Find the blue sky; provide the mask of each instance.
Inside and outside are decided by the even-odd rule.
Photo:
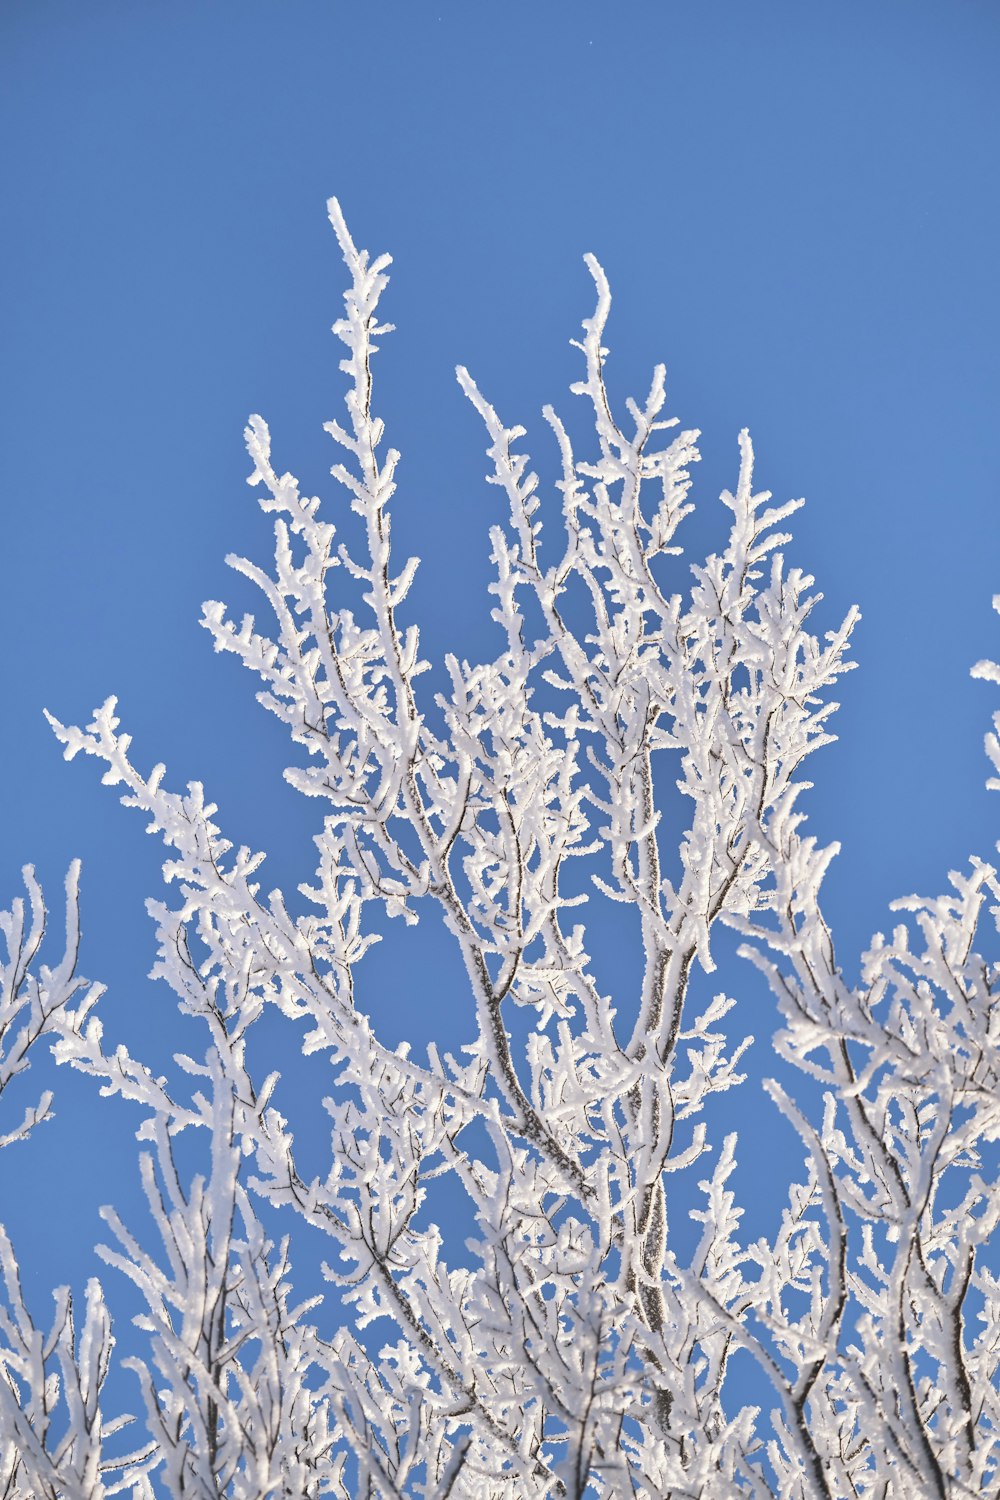
[[[1000,654],[995,431],[1000,365],[996,279],[999,13],[993,0],[754,0],[503,0],[392,0],[377,7],[320,0],[133,3],[7,0],[0,13],[0,130],[6,231],[0,240],[4,526],[5,733],[0,744],[3,900],[26,859],[36,862],[55,905],[67,860],[84,858],[85,971],[109,982],[108,1022],[140,1045],[170,1003],[146,981],[152,946],[142,900],[157,888],[158,850],[83,762],[64,767],[40,710],[77,723],[114,691],[143,766],[164,758],[173,783],[202,778],[237,838],[270,850],[271,882],[296,879],[308,818],[280,782],[281,733],[253,702],[251,681],[213,653],[197,621],[203,598],[238,598],[222,561],[230,549],[266,557],[268,532],[244,483],[243,424],[257,410],[270,421],[277,463],[338,505],[323,425],[340,403],[339,348],[329,334],[344,280],[323,202],[337,193],[357,241],[396,260],[386,310],[398,326],[376,369],[389,440],[403,452],[393,534],[425,560],[411,599],[428,652],[488,650],[488,531],[499,496],[483,484],[482,434],[452,375],[463,362],[508,421],[523,420],[544,463],[543,401],[567,408],[577,357],[568,344],[592,304],[582,253],[594,251],[613,283],[611,389],[644,391],[652,363],[666,359],[671,411],[703,432],[692,549],[722,541],[718,491],[736,478],[738,428],[751,427],[761,479],[779,500],[805,494],[789,558],[817,575],[828,629],[858,602],[857,671],[843,681],[840,742],[816,757],[808,807],[817,836],[844,844],[826,893],[847,968],[895,895],[941,889],[947,869],[992,851],[1000,826],[981,747],[996,695],[967,676],[976,657]],[[121,1116],[60,1075],[61,1117],[0,1169],[0,1201],[37,1289],[89,1270],[99,1201],[130,1202],[132,1144]],[[39,1223],[37,1204],[54,1190],[73,1218]]]

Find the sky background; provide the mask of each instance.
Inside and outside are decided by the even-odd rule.
[[[994,850],[1000,801],[985,794],[982,741],[997,693],[967,676],[977,657],[999,654],[996,425],[1000,364],[996,279],[1000,13],[994,0],[702,0],[438,0],[346,5],[334,0],[138,3],[3,0],[0,4],[0,152],[5,232],[0,236],[4,731],[0,744],[0,897],[10,899],[25,860],[36,862],[55,911],[69,858],[83,857],[84,971],[108,982],[108,1031],[154,1051],[171,1002],[145,979],[153,951],[143,900],[158,889],[159,849],[83,759],[65,767],[40,710],[79,724],[113,691],[143,769],[163,758],[172,785],[202,778],[234,840],[269,849],[269,883],[293,885],[308,866],[310,813],[280,781],[285,743],[235,663],[215,656],[197,622],[203,598],[242,599],[222,560],[230,549],[266,559],[269,531],[246,485],[242,430],[251,411],[270,421],[276,462],[341,510],[322,422],[337,414],[343,385],[330,329],[345,279],[323,203],[338,194],[357,242],[395,257],[385,312],[399,326],[377,363],[378,406],[403,457],[394,514],[396,545],[425,559],[409,602],[427,654],[492,652],[487,531],[501,498],[483,483],[483,435],[452,374],[464,362],[507,421],[526,424],[544,475],[552,470],[541,404],[567,409],[579,359],[568,343],[593,305],[582,253],[595,252],[613,284],[611,391],[644,395],[653,362],[666,360],[670,411],[704,433],[687,540],[695,556],[722,544],[724,514],[715,497],[736,479],[738,429],[751,427],[761,483],[780,500],[805,494],[788,558],[817,576],[825,630],[858,603],[857,671],[843,680],[838,742],[812,760],[811,829],[844,846],[827,882],[827,906],[847,971],[894,896],[942,890],[946,871]],[[0,1216],[14,1232],[30,1293],[44,1309],[49,1285],[90,1274],[99,1202],[134,1203],[133,1123],[80,1080],[58,1075],[58,1119],[0,1162]],[[393,1035],[420,1028],[441,974],[431,947],[424,964],[379,956],[368,1000]],[[749,1166],[764,1193],[769,1124],[745,1102]],[[761,986],[737,978],[754,1013],[741,1026],[765,1037],[772,1018]],[[49,1080],[39,1067],[23,1097]]]

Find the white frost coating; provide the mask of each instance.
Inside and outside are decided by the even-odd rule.
[[[23,1296],[20,1273],[8,1233],[0,1225],[0,1372],[0,1490],[7,1500],[29,1500],[50,1495],[82,1500],[101,1500],[120,1491],[114,1480],[125,1472],[140,1478],[142,1452],[125,1455],[121,1464],[106,1463],[105,1444],[132,1420],[127,1416],[112,1418],[100,1409],[100,1396],[108,1371],[112,1344],[110,1320],[99,1283],[88,1282],[82,1319],[66,1286],[55,1291],[55,1311],[46,1333],[36,1326]],[[76,973],[79,944],[79,863],[73,862],[66,876],[65,948],[54,970],[40,961],[47,916],[40,888],[30,865],[22,870],[29,904],[18,898],[0,916],[3,950],[0,956],[0,1095],[30,1067],[35,1044],[59,1038],[61,1031],[89,1013],[103,991]],[[52,1092],[47,1089],[16,1125],[0,1134],[0,1148],[21,1142],[52,1114]],[[79,996],[77,1011],[69,1009]]]
[[[422,695],[419,631],[402,617],[417,563],[392,558],[389,508],[398,459],[373,408],[372,366],[389,263],[357,249],[334,200],[329,211],[350,280],[336,334],[345,347],[346,418],[326,424],[342,455],[332,471],[361,525],[361,550],[341,545],[319,502],[272,465],[270,431],[255,415],[245,431],[254,484],[275,527],[273,564],[228,559],[264,595],[273,627],[207,602],[202,620],[216,647],[247,665],[297,751],[286,778],[317,805],[314,871],[302,885],[303,913],[259,883],[262,855],[230,842],[199,783],[180,794],[133,766],[112,698],[83,730],[51,722],[68,755],[92,754],[164,843],[172,900],[151,901],[160,975],[204,1033],[204,1056],[179,1055],[170,1079],[105,1041],[92,1001],[48,1003],[58,1057],[145,1108],[143,1178],[160,1248],[107,1210],[115,1245],[101,1252],[142,1294],[146,1359],[136,1364],[150,1441],[109,1467],[95,1405],[110,1344],[102,1295],[94,1288],[78,1353],[65,1316],[44,1349],[23,1306],[6,1240],[0,1421],[14,1496],[308,1497],[324,1495],[474,1500],[583,1496],[892,1500],[1000,1494],[996,1449],[1000,1287],[982,1252],[1000,1211],[991,1147],[1000,1135],[998,968],[979,953],[983,903],[1000,899],[995,871],[978,861],[938,900],[907,899],[892,939],[875,938],[856,988],[838,966],[819,895],[834,852],[802,834],[800,762],[824,743],[857,611],[821,640],[805,627],[821,595],[780,553],[798,500],[775,506],[753,486],[753,450],[745,431],[722,549],[685,571],[675,562],[699,434],[665,418],[665,371],[657,365],[646,398],[613,413],[603,378],[611,292],[592,256],[597,306],[578,343],[591,436],[582,454],[554,409],[545,408],[562,472],[553,505],[510,427],[460,366],[457,379],[485,426],[490,482],[503,493],[506,515],[490,530],[499,654],[486,664],[448,657],[438,698]],[[722,1029],[738,1001],[703,990],[718,922],[736,928],[776,995],[779,1055],[826,1090],[819,1122],[777,1082],[769,1092],[803,1141],[805,1164],[773,1236],[745,1243],[733,1185],[737,1140],[712,1141],[707,1100],[744,1082],[739,1063],[750,1040]],[[472,1043],[458,1055],[387,1047],[366,1012],[363,959],[393,917],[442,921],[464,963]],[[247,1038],[269,1004],[329,1063],[327,1159],[308,1176],[295,1149],[297,1101],[276,1076],[256,1077]],[[277,1206],[326,1235],[341,1306],[292,1305],[287,1241],[276,1248],[264,1227]],[[608,900],[632,910],[642,955],[640,983],[602,992],[588,950],[588,920]],[[475,1230],[466,1244],[432,1222],[434,1182],[444,1177],[464,1193]],[[42,1396],[55,1349],[71,1409],[67,1441],[53,1441]],[[759,1372],[760,1401],[740,1405],[727,1374],[737,1352]],[[174,1141],[186,1129],[207,1143],[203,1174],[186,1179]],[[699,1184],[698,1238],[677,1219],[684,1173]],[[685,819],[656,792],[657,775],[680,786]],[[515,1006],[533,1021],[524,1045],[509,1020]]]

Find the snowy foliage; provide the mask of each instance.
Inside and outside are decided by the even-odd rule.
[[[170,1079],[105,1039],[93,989],[76,978],[75,883],[65,959],[34,977],[43,908],[30,874],[31,921],[18,904],[5,916],[0,1090],[46,1034],[59,1058],[144,1110],[142,1171],[151,1221],[128,1226],[109,1208],[106,1259],[140,1294],[137,1418],[101,1412],[112,1341],[103,1290],[91,1283],[82,1320],[62,1290],[50,1332],[31,1321],[7,1238],[0,1239],[0,1466],[7,1500],[343,1496],[518,1500],[522,1497],[949,1497],[998,1495],[1000,1284],[982,1253],[1000,1212],[994,1144],[1000,1131],[999,970],[979,953],[994,929],[1000,883],[979,860],[939,899],[902,901],[892,936],[876,935],[854,987],[835,958],[820,888],[833,853],[802,833],[800,763],[825,742],[856,612],[822,639],[808,632],[815,583],[783,561],[788,505],[756,490],[746,432],[722,550],[682,573],[677,558],[698,434],[664,418],[664,368],[656,367],[647,397],[614,415],[603,378],[609,286],[591,257],[597,304],[579,343],[587,447],[546,407],[560,473],[550,511],[521,442],[461,368],[457,379],[482,421],[505,517],[491,531],[498,656],[480,665],[452,657],[424,694],[418,629],[403,613],[417,562],[392,558],[389,509],[397,460],[373,406],[372,370],[389,261],[357,250],[334,200],[330,215],[351,280],[335,333],[345,347],[346,417],[327,425],[363,546],[339,545],[329,513],[272,464],[268,426],[253,416],[245,434],[262,509],[274,519],[274,564],[228,559],[266,598],[271,632],[211,601],[202,620],[216,647],[248,666],[297,750],[287,780],[318,805],[315,872],[295,903],[257,881],[262,856],[228,841],[201,786],[169,791],[162,765],[142,775],[109,699],[84,730],[51,722],[68,755],[91,754],[164,844],[169,899],[152,902],[160,976],[202,1031],[203,1054],[178,1057]],[[738,1140],[708,1138],[706,1101],[740,1084],[744,1039],[724,1032],[736,1001],[710,989],[720,924],[739,933],[742,957],[765,973],[777,1005],[776,1053],[804,1078],[798,1102],[775,1080],[768,1091],[802,1140],[804,1164],[773,1235],[746,1242],[732,1186]],[[467,982],[468,1046],[392,1047],[382,1042],[363,959],[394,916],[411,925],[438,917],[459,951]],[[280,1079],[255,1075],[251,1031],[270,1006],[328,1063],[329,1156],[318,1174],[303,1167]],[[591,950],[607,902],[631,912],[642,953],[637,988],[601,986]],[[295,1303],[282,1221],[326,1236],[332,1296]],[[429,1217],[446,1184],[466,1203],[472,1239]],[[758,1370],[759,1404],[742,1404],[729,1377],[735,1359]],[[208,1143],[200,1176],[182,1168],[185,1131]],[[5,1144],[47,1113],[44,1099]]]

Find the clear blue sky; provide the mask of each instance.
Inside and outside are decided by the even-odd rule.
[[[667,360],[671,410],[704,433],[692,544],[721,541],[718,490],[735,479],[737,429],[751,427],[761,479],[780,499],[805,494],[789,557],[817,575],[830,628],[854,601],[864,612],[834,746],[815,758],[809,808],[817,835],[844,843],[827,892],[846,967],[896,894],[938,891],[947,869],[991,850],[1000,831],[1000,800],[986,796],[981,744],[996,694],[967,676],[976,657],[999,654],[996,421],[1000,382],[997,288],[1000,13],[994,0],[614,0],[395,0],[375,6],[334,0],[6,1],[0,9],[0,106],[4,586],[0,596],[6,730],[0,744],[3,900],[25,859],[36,861],[53,899],[69,858],[84,857],[85,970],[111,983],[106,1014],[139,1047],[165,1004],[144,978],[152,956],[142,899],[157,888],[158,851],[86,763],[63,766],[40,709],[77,723],[114,691],[143,766],[164,758],[173,782],[203,778],[236,838],[272,850],[271,882],[296,879],[308,818],[280,782],[282,736],[252,700],[250,679],[213,653],[196,623],[203,598],[236,596],[222,560],[229,549],[267,556],[267,530],[244,483],[243,424],[251,411],[270,420],[277,462],[338,505],[323,424],[342,392],[332,323],[344,280],[323,203],[336,192],[359,242],[396,258],[387,311],[399,327],[380,358],[380,406],[403,460],[394,525],[400,547],[425,559],[412,599],[429,652],[487,650],[488,530],[499,496],[483,484],[482,434],[451,373],[465,362],[508,421],[523,420],[544,452],[543,401],[566,405],[577,356],[567,345],[592,303],[582,252],[596,252],[613,282],[612,389],[643,391],[653,361]],[[97,1202],[131,1199],[129,1122],[60,1074],[61,1117],[0,1171],[0,1215],[18,1235],[32,1290],[89,1270]],[[32,1223],[43,1182],[72,1213],[57,1226]]]

